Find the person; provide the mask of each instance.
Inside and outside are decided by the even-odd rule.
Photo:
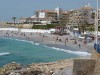
[[[58,38],[58,36],[56,39],[57,42]]]
[[[60,38],[59,41],[62,41]]]
[[[55,43],[55,45],[58,40],[58,37],[56,37]]]
[[[79,48],[81,48],[81,45],[79,43]]]
[[[65,40],[65,47],[66,45],[66,38]]]
[[[75,39],[75,44],[77,44],[77,41]]]
[[[66,38],[66,39],[68,43],[68,38]]]

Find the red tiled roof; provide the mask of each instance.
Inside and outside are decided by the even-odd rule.
[[[55,13],[55,11],[53,10],[37,10],[37,12],[51,12]]]
[[[63,11],[63,14],[68,14],[68,11]]]

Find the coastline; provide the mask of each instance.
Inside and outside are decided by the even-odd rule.
[[[40,37],[44,34],[38,34],[40,33],[36,34],[38,33],[33,33],[32,37],[31,35],[30,37],[31,33],[25,33],[26,37],[25,35],[24,37],[20,35],[22,33],[17,32],[15,33],[19,33],[18,34],[18,37],[17,34],[15,36],[14,33],[15,35],[14,31],[13,33],[11,32],[10,31],[9,36],[5,33],[9,33],[7,31],[3,32],[6,34],[0,35],[0,37],[4,38],[2,37],[7,38],[11,38],[18,39],[23,41],[27,41],[31,43],[35,43],[43,45],[49,47],[53,47],[61,49],[64,49],[61,51],[65,51],[67,46],[67,48],[70,48],[68,49],[75,52],[79,51],[77,52],[85,52],[90,54],[92,52],[90,51],[86,48],[83,46],[82,45],[80,49],[78,46],[78,44],[73,44],[72,40],[69,40],[69,42],[67,42],[66,47],[64,41],[60,42],[62,41],[56,41],[56,44],[55,41],[56,37],[60,37],[59,38],[64,40],[66,37],[70,37],[69,35],[64,37],[55,35],[48,34],[49,36],[47,37],[46,35],[46,38],[44,38]],[[56,75],[56,72],[58,73],[60,70],[65,69],[65,68],[69,70],[70,69],[72,69],[73,65],[73,59],[64,59],[66,60],[61,60],[53,62],[43,63],[33,63],[28,65],[24,65],[28,67],[25,67],[19,66],[22,68],[19,70],[17,69],[12,70],[9,68],[13,66],[11,65],[16,65],[14,66],[15,68],[17,63],[14,62],[13,64],[13,62],[9,64],[7,64],[1,68],[0,69],[0,73],[3,73],[4,70],[4,73],[10,72],[8,73],[16,72],[16,70],[20,73],[22,71],[23,73],[27,71],[27,72],[34,71],[41,71],[48,74],[49,75],[49,73],[55,73],[54,75]],[[81,56],[78,58],[86,58],[82,56]],[[89,58],[89,56],[87,56],[85,57]],[[7,65],[10,65],[8,68]],[[5,70],[6,68],[6,72]],[[86,49],[88,50],[85,50]],[[69,74],[69,71],[68,72]]]
[[[59,43],[59,42],[55,44],[55,43],[53,40],[51,44],[48,40],[48,43],[47,41],[43,43],[42,42],[41,40],[37,41],[37,37],[36,39],[29,39],[17,37],[13,37],[9,36],[11,37],[0,36],[0,38],[12,39],[20,41],[22,41],[30,43],[37,45],[41,45],[46,47],[55,49],[56,50],[65,52],[78,55],[81,57],[91,56],[89,55],[91,55],[91,51],[89,51],[86,47],[84,50],[84,47],[80,48],[76,45],[71,43],[68,43],[65,47],[64,43]]]
[[[77,52],[81,52],[86,53],[86,52],[90,54],[92,50],[92,46],[91,45],[89,49],[88,47],[90,46],[88,44],[84,45],[80,42],[77,40],[77,44],[73,43],[73,40],[71,40],[72,38],[73,37],[69,35],[63,36],[53,35],[48,33],[48,34],[39,33],[25,32],[11,31],[7,30],[9,31],[5,30],[7,31],[3,30],[5,31],[1,31],[0,33],[0,37],[4,38],[2,37],[7,38],[12,38],[21,40],[31,42],[29,43],[34,43],[43,45],[47,47],[49,47],[56,48],[57,50],[57,48],[66,50],[67,47],[67,50],[73,51],[77,53]],[[68,38],[69,39],[66,43],[65,45],[65,39]],[[81,48],[79,48],[78,44],[80,43],[81,44]],[[59,37],[59,39],[63,40],[61,41],[55,39],[57,38]]]
[[[20,64],[13,62],[5,65],[1,68],[0,69],[0,75],[13,75],[11,74],[16,75],[18,74],[19,75],[34,75],[32,74],[37,75],[58,75],[55,73],[58,73],[63,70],[66,69],[67,69],[66,72],[68,75],[69,73],[69,69],[71,74],[72,73],[73,63],[73,59],[68,59],[70,60],[60,60],[55,62],[43,63],[34,63],[24,66]]]

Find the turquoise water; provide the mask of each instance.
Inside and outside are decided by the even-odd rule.
[[[78,57],[80,56],[74,54],[63,52],[64,51],[56,50],[54,47],[54,49],[50,47],[47,47],[47,46],[36,43],[28,42],[29,41],[24,41],[12,39],[0,38],[0,66],[2,66],[8,63],[15,62],[23,64],[30,64],[34,62],[38,63],[39,62],[50,62],[58,60],[73,58]]]

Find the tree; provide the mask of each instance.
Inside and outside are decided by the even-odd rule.
[[[82,27],[81,28],[83,33],[87,30],[87,26],[88,24],[86,20],[84,20],[82,24]]]
[[[93,13],[95,12],[91,13],[91,18],[94,19],[95,19],[95,13]]]
[[[78,28],[79,35],[81,33],[80,28],[81,21],[78,16],[77,20]]]
[[[15,25],[16,17],[12,17],[12,19]]]
[[[78,22],[78,29],[79,35],[81,33],[80,28],[80,22]]]

